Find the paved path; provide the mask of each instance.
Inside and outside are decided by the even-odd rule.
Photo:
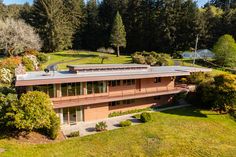
[[[133,114],[132,114],[116,117],[99,120],[90,122],[81,122],[76,125],[68,126],[64,126],[63,125],[62,130],[65,135],[69,135],[70,133],[78,131],[80,132],[80,136],[85,136],[98,133],[95,130],[95,126],[98,122],[105,121],[108,127],[107,129],[110,130],[118,129],[120,128],[119,124],[121,121],[128,120],[132,121],[132,125],[137,125],[142,123],[138,120],[132,117],[132,116],[137,114],[139,113],[135,113]],[[189,104],[185,104],[183,105],[182,105],[170,107],[165,108],[156,110],[157,111],[148,111],[151,112],[158,112],[173,109],[185,107],[190,106]]]

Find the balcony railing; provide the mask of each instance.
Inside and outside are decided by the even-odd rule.
[[[75,106],[84,105],[96,104],[101,103],[115,101],[131,99],[143,98],[148,97],[165,95],[178,93],[182,91],[188,91],[188,90],[187,86],[183,85],[179,86],[171,87],[144,88],[138,89],[131,89],[116,91],[111,91],[107,93],[103,93],[86,95],[68,97],[54,98],[52,99],[55,108],[67,107],[71,107]]]

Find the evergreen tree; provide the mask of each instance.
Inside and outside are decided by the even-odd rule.
[[[201,12],[201,16],[202,18],[205,22],[205,29],[207,32],[205,36],[206,37],[202,39],[201,42],[204,42],[205,47],[208,48],[208,49],[213,47],[213,46],[217,41],[219,37],[223,34],[225,34],[223,30],[221,29],[225,26],[222,25],[222,22],[223,10],[214,6],[210,6],[212,5],[205,7]]]
[[[100,31],[101,30],[99,24],[98,18],[98,14],[99,10],[98,9],[98,5],[96,0],[89,0],[87,3],[85,11],[85,22],[83,36],[82,42],[83,44],[83,48],[89,49],[91,50],[95,50],[99,48],[100,45],[101,47],[101,40],[97,37],[101,36]]]
[[[83,29],[85,15],[84,14],[84,9],[85,5],[83,0],[62,0],[64,1],[65,11],[65,15],[66,13],[68,20],[69,18],[69,26],[72,28],[73,32],[73,46],[71,46],[75,49],[77,49],[81,47],[81,37]]]
[[[70,19],[65,13],[65,8],[62,0],[35,0],[33,6],[31,15],[31,19],[29,23],[36,28],[40,35],[42,40],[44,41],[43,50],[43,51],[48,52],[58,51],[70,48],[72,47],[72,40],[73,30],[70,23]]]
[[[120,12],[117,12],[114,22],[111,34],[110,40],[111,44],[117,48],[117,57],[121,56],[120,55],[120,47],[126,47],[126,36],[125,27],[123,23],[122,18],[119,13]]]
[[[101,46],[107,47],[110,46],[110,41],[109,43],[110,38],[110,34],[112,27],[113,22],[117,12],[118,10],[122,17],[124,17],[124,14],[128,13],[126,11],[128,0],[103,0],[99,6],[99,21],[101,34],[98,39],[102,41]]]

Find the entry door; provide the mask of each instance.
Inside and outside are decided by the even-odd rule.
[[[77,115],[77,122],[79,122],[83,121],[83,111],[82,107],[77,107],[76,115],[77,113],[76,117]]]
[[[76,123],[76,108],[69,108],[69,112],[70,122],[71,125],[75,125]]]

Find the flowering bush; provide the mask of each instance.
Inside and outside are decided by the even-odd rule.
[[[0,64],[0,68],[4,68],[9,69],[13,74],[16,67],[17,68],[20,63],[21,65],[21,58],[19,57],[10,57],[8,58],[7,58],[1,61]]]

